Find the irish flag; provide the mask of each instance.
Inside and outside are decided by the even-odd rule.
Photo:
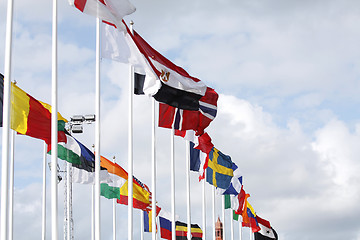
[[[47,144],[51,143],[51,106],[45,103],[39,101],[28,94],[13,83],[11,83],[11,107],[10,111],[11,117],[11,129],[12,129],[21,134],[44,140]],[[66,137],[64,131],[65,123],[68,121],[58,113],[58,142],[66,142]]]
[[[112,162],[104,157],[101,156],[101,167],[106,168],[110,175],[111,175],[110,179],[114,179],[109,183],[101,183],[101,195],[109,199],[116,198],[118,203],[128,205],[128,174],[122,167],[117,164]],[[151,211],[151,194],[147,186],[139,181],[137,178],[133,177],[133,207],[147,211]]]

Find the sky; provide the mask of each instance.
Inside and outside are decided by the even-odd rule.
[[[360,51],[360,2],[353,0],[344,1],[248,0],[147,1],[131,0],[137,11],[124,19],[134,21],[134,28],[150,44],[162,54],[219,93],[218,114],[207,130],[217,148],[232,158],[243,174],[244,188],[251,195],[249,201],[259,216],[268,220],[282,240],[337,239],[360,240],[360,224],[358,220],[360,193],[359,161],[360,149]],[[66,0],[58,0],[58,77],[59,111],[67,119],[76,114],[94,114],[95,108],[95,18],[83,14],[69,5]],[[34,1],[16,0],[14,4],[12,75],[20,87],[39,100],[51,103],[51,19],[52,1],[40,0]],[[41,235],[41,205],[43,142],[26,136],[16,136],[15,157],[14,239],[38,239]],[[129,66],[102,58],[101,67],[101,154],[110,159],[115,155],[117,163],[127,169],[128,81]],[[134,175],[152,188],[149,171],[151,164],[151,98],[144,96],[134,96]],[[170,130],[157,128],[157,201],[164,211],[170,211]],[[90,222],[91,186],[74,184],[73,191],[74,239],[90,239]],[[176,180],[176,213],[181,221],[186,222],[185,145],[183,139],[175,138]],[[201,186],[195,173],[191,173],[191,222],[201,224]],[[102,198],[102,239],[112,239],[112,201]],[[7,1],[0,1],[0,47],[0,72],[4,72],[4,51]],[[126,239],[127,233],[127,206],[118,205],[117,210],[118,239]],[[89,148],[94,142],[95,125],[85,125],[83,134],[75,136]],[[206,183],[207,238],[211,239],[212,214],[211,209],[211,187]],[[63,220],[63,182],[59,183],[59,234],[62,239]],[[139,240],[140,212],[134,209],[134,238]],[[50,186],[48,180],[47,233],[50,237]],[[226,238],[230,240],[229,213],[225,220]],[[216,197],[216,216],[221,216],[221,199]],[[249,229],[243,228],[243,239],[249,239]],[[144,239],[151,239],[151,234],[146,234]],[[235,237],[239,226],[235,225]],[[64,162],[58,161],[62,169]]]

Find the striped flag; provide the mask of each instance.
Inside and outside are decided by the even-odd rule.
[[[82,12],[93,16],[98,17],[103,20],[116,25],[117,29],[126,30],[122,22],[123,17],[132,13],[137,9],[127,0],[69,0],[69,4],[75,7]]]

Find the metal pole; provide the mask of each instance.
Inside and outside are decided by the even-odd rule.
[[[58,240],[58,190],[57,168],[58,150],[57,146],[58,142],[58,121],[57,114],[58,110],[57,101],[57,0],[53,0],[53,8],[52,31],[52,99],[51,130],[51,142],[52,146],[51,163],[51,204],[52,222],[51,220],[52,228],[52,240]]]
[[[212,211],[213,219],[212,223],[213,227],[213,240],[214,240],[216,239],[215,230],[216,232],[215,227],[216,218],[215,214],[216,216],[215,209],[215,188],[216,187],[212,186]]]
[[[9,225],[9,240],[12,240],[13,238],[13,213],[14,185],[14,157],[15,137],[15,131],[11,131],[11,150],[10,165],[9,174],[10,172],[9,181]]]
[[[156,240],[156,103],[154,98],[152,98],[152,191],[153,189],[152,196],[152,240]]]
[[[189,140],[187,140],[185,141],[186,151],[186,175],[187,193],[187,233],[187,238],[190,239],[191,239],[191,215],[190,196],[190,144]]]
[[[113,240],[116,240],[116,205],[117,203],[115,197],[113,200]],[[113,156],[113,161],[115,164],[115,156]],[[115,183],[115,176],[113,176],[113,180]]]
[[[229,212],[230,212],[230,220],[231,234],[231,240],[234,240],[234,226],[233,215],[233,211],[231,208]]]
[[[203,179],[202,182],[202,215],[203,231],[203,240],[206,240],[206,204],[205,187],[205,179]]]
[[[146,213],[144,212],[146,211],[140,211],[140,239],[143,240],[144,240],[144,217]]]
[[[239,220],[239,240],[242,240],[242,220]]]
[[[95,201],[94,197],[95,191],[95,181],[91,186],[91,218],[91,240],[95,240]],[[93,153],[95,153],[95,146],[93,143],[92,148]]]
[[[70,190],[70,175],[71,163],[67,162],[66,163],[66,176],[67,174],[66,181],[67,185],[66,186],[67,189],[66,194],[66,220],[67,226],[66,224],[67,232],[66,230],[67,236],[67,240],[71,240],[71,235],[70,217],[71,219],[70,212]]]
[[[43,158],[43,177],[42,196],[42,240],[45,240],[46,238],[46,176],[47,158],[47,145],[44,141]]]
[[[223,240],[226,240],[226,233],[225,229],[226,231],[225,216],[225,195],[222,195],[222,210],[223,226]]]
[[[100,240],[100,235],[101,237],[100,230],[100,154],[101,156],[100,149],[100,118],[101,120],[100,113],[100,28],[101,20],[97,17],[96,24],[96,83],[95,106],[96,111],[95,133],[95,153],[96,151],[95,158],[95,202],[94,210],[95,224],[95,239]]]
[[[175,210],[175,165],[174,138],[174,129],[172,129],[171,132],[171,141],[170,139],[171,145],[171,209],[172,215],[171,219],[172,223],[172,239],[176,239],[176,235]]]
[[[133,238],[133,91],[134,87],[133,86],[134,70],[133,66],[130,65],[129,70],[130,79],[129,86],[129,112],[128,133],[128,240],[132,240]],[[132,33],[133,29],[133,22],[130,23],[130,29]]]
[[[5,57],[4,80],[3,118],[2,151],[2,158],[1,181],[1,210],[0,229],[0,233],[1,239],[7,239],[8,227],[8,182],[9,148],[9,142],[10,120],[10,91],[11,67],[12,45],[12,35],[13,13],[13,0],[8,0],[6,31]]]

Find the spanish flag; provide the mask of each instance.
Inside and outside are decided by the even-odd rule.
[[[51,107],[49,104],[43,103],[34,98],[21,89],[13,83],[11,83],[11,108],[10,112],[11,124],[10,123],[11,128],[20,134],[26,135],[43,140],[50,145],[51,141]],[[58,113],[58,142],[66,142],[66,137],[64,131],[65,123],[68,121]]]

